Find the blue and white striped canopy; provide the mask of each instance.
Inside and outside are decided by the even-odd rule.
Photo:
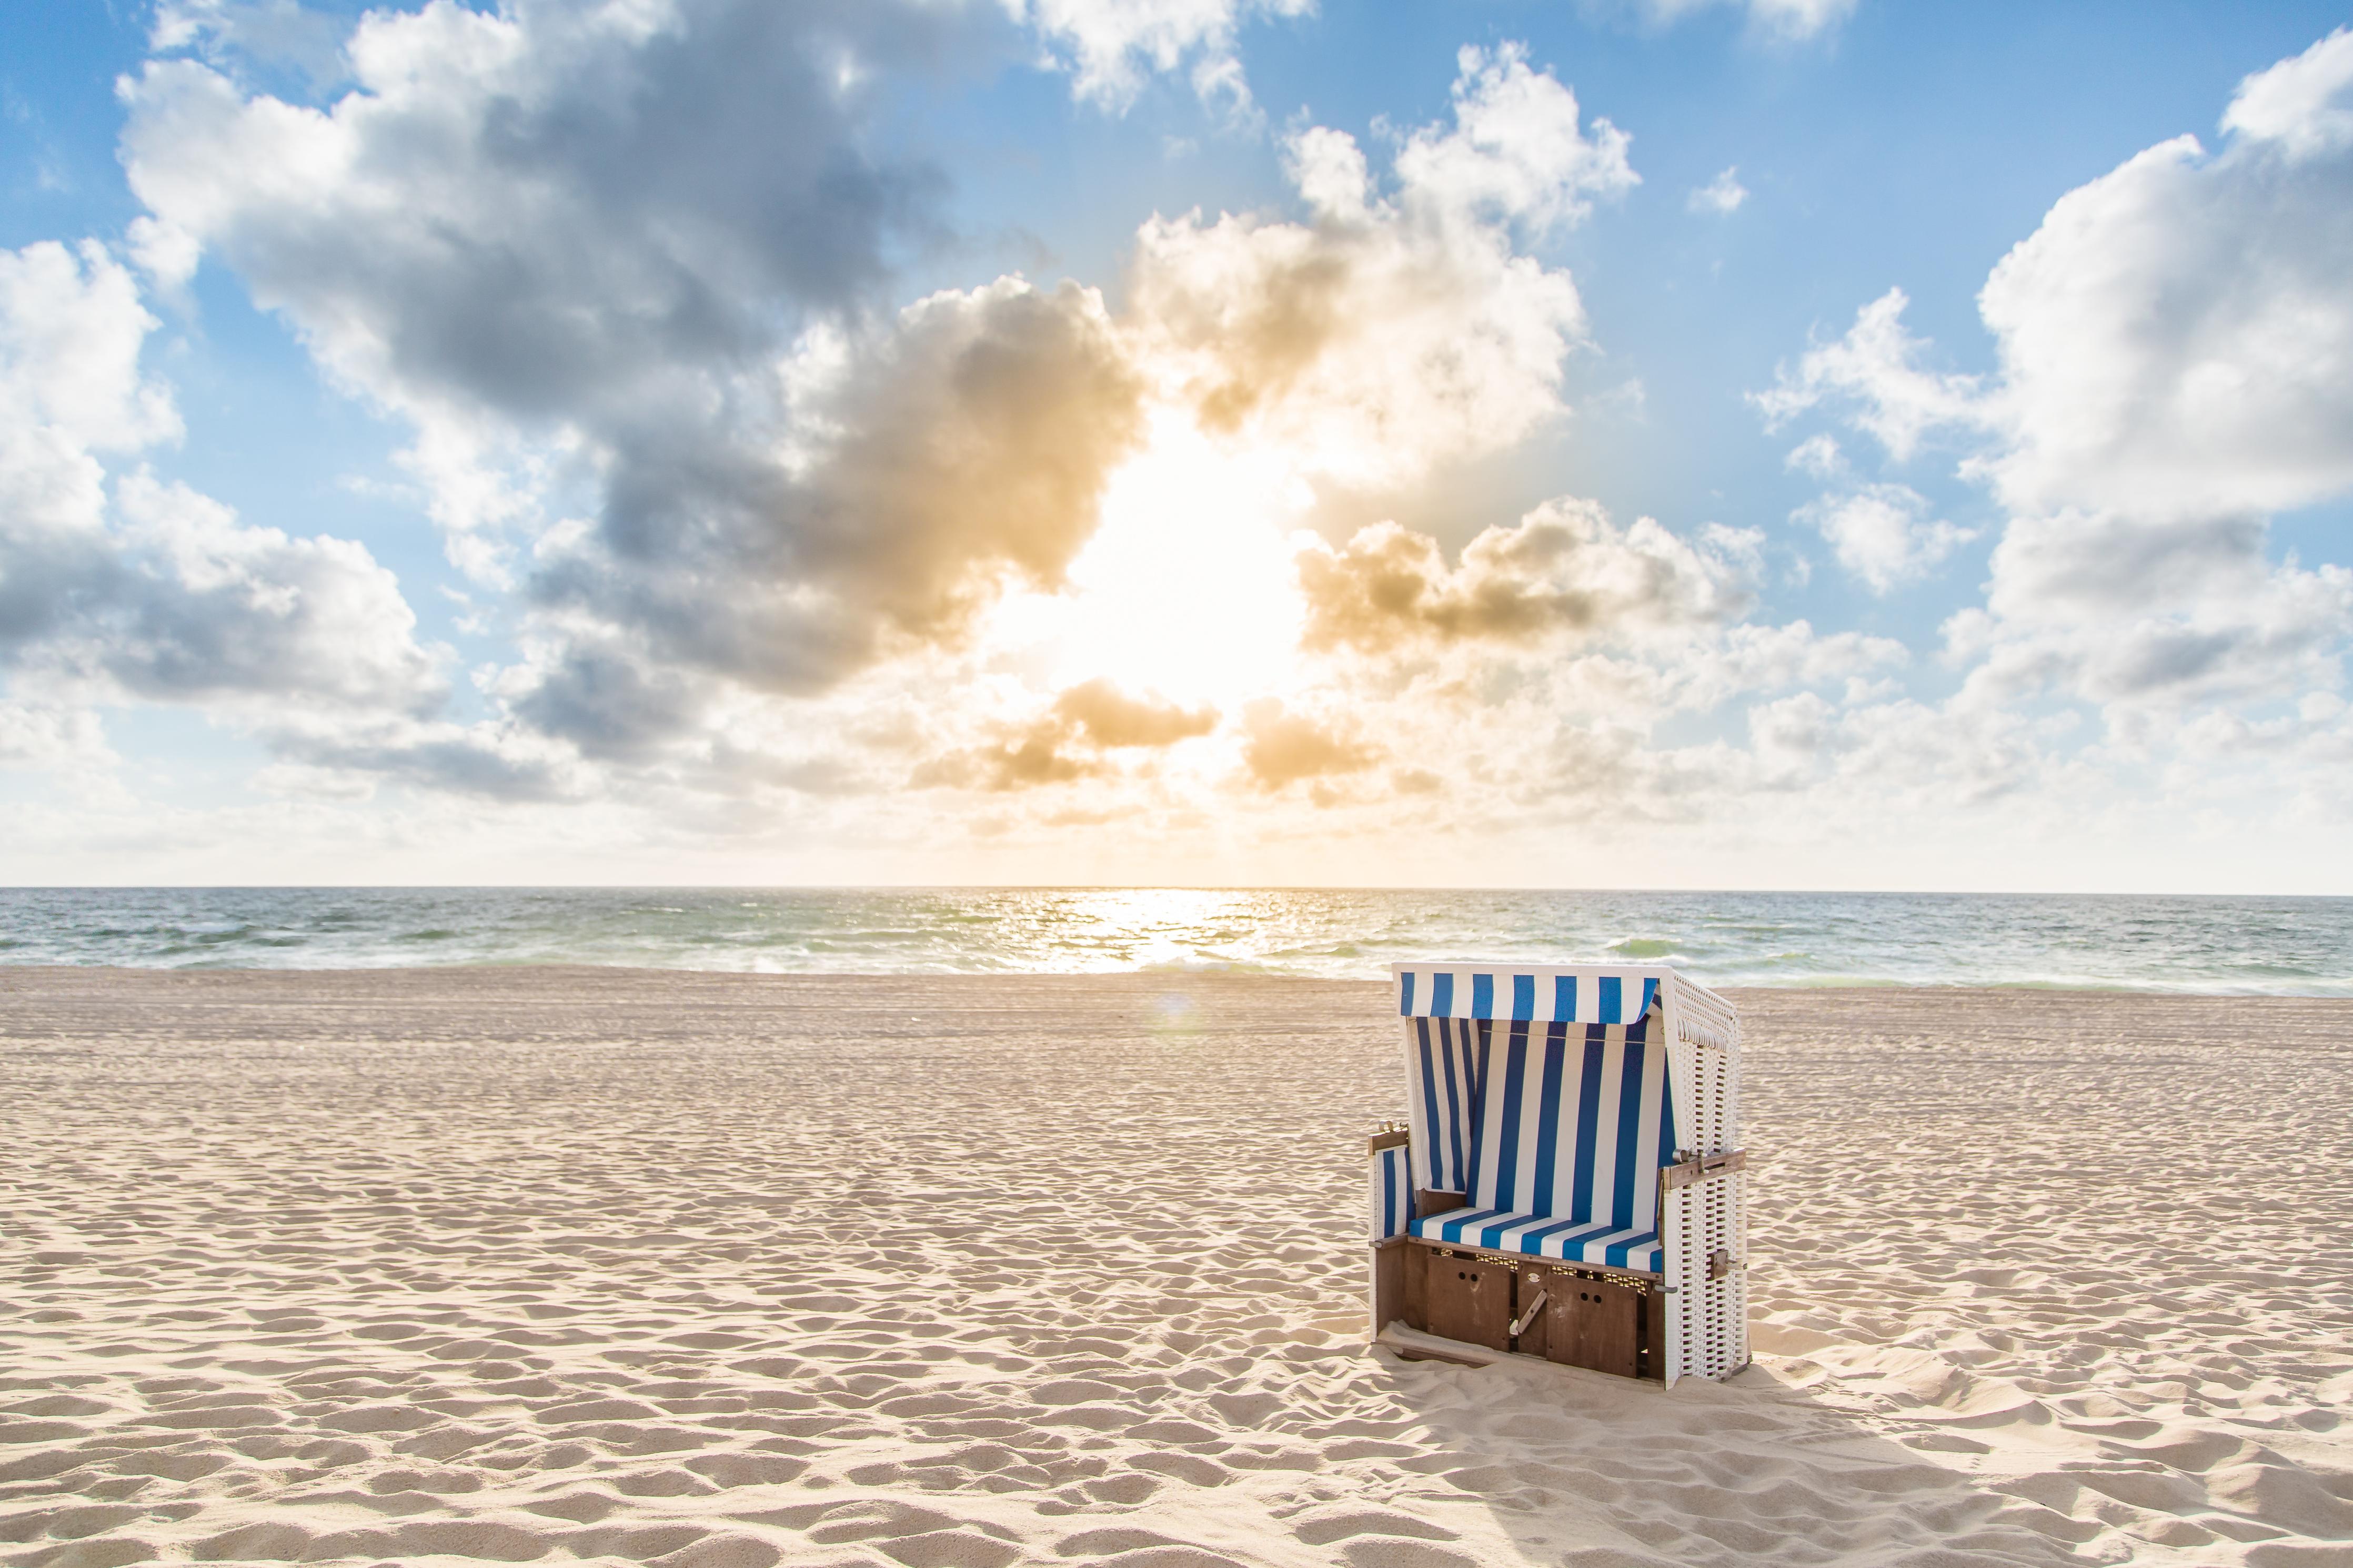
[[[1633,1022],[1648,1010],[1663,983],[1673,980],[1673,971],[1657,968],[1559,967],[1468,963],[1393,964],[1400,1016],[1614,1025]]]

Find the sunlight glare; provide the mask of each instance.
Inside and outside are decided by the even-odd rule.
[[[1059,686],[1105,677],[1133,693],[1155,692],[1173,700],[1231,703],[1286,683],[1293,669],[1303,614],[1293,577],[1292,532],[1314,499],[1307,486],[1277,453],[1222,447],[1181,415],[1164,411],[1145,450],[1113,476],[1104,495],[1102,527],[1071,565],[1065,615],[1051,639],[1050,667]]]

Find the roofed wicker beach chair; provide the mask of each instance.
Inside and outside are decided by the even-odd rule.
[[[1666,968],[1566,968],[1493,963],[1392,965],[1410,1113],[1408,1126],[1389,1125],[1371,1139],[1371,1302],[1374,1336],[1407,1356],[1482,1362],[1514,1353],[1672,1384],[1682,1376],[1725,1378],[1748,1364],[1745,1282],[1744,1152],[1738,1146],[1740,1051],[1737,1015],[1722,997]]]

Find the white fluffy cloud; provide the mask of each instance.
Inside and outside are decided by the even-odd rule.
[[[296,66],[315,79],[332,76],[337,65],[344,27],[341,19],[328,13],[307,9],[296,0],[158,0],[150,37],[151,47],[161,50],[195,48],[215,56],[235,56]]]
[[[1975,535],[1973,531],[1929,516],[1929,502],[1915,489],[1902,484],[1874,483],[1829,494],[1798,510],[1797,520],[1820,531],[1841,566],[1880,595],[1924,576]]]
[[[1978,533],[1940,519],[1931,520],[1928,499],[1906,484],[1867,481],[1855,473],[1835,437],[1818,431],[1788,453],[1787,467],[1830,484],[1824,494],[1792,513],[1792,520],[1820,533],[1843,569],[1879,595],[1925,577]]]
[[[1736,211],[1746,202],[1750,193],[1739,183],[1737,166],[1727,167],[1707,184],[1691,190],[1686,200],[1687,209],[1694,213],[1727,216]]]
[[[20,441],[39,438],[92,451],[128,451],[178,436],[181,426],[167,389],[143,376],[139,360],[145,337],[157,324],[140,301],[135,279],[93,241],[73,249],[50,241],[0,253],[0,439]]]
[[[2037,231],[1994,268],[1980,302],[2001,351],[2002,384],[1989,411],[2009,439],[1992,467],[2002,500],[2021,512],[2082,506],[2158,521],[2292,509],[2353,488],[2353,285],[2343,258],[2353,253],[2353,142],[2330,129],[2353,102],[2353,74],[2314,67],[2353,55],[2342,34],[2245,83],[2226,121],[2238,133],[2212,155],[2187,136],[2154,147],[2060,200]],[[2291,93],[2275,81],[2285,71],[2298,87]]]
[[[2230,138],[2211,155],[2186,137],[2153,148],[2065,197],[1988,279],[1981,308],[2000,347],[2002,376],[1987,406],[2000,440],[1984,466],[2015,519],[1996,555],[1989,610],[2020,645],[1996,653],[1999,670],[2051,669],[2098,698],[2179,702],[2263,700],[2334,685],[2353,609],[2348,573],[2267,561],[2265,516],[2353,491],[2353,139],[2341,133],[2353,95],[2353,41],[2341,32],[2244,82],[2222,121]]]
[[[1954,653],[1985,659],[1972,679],[1987,693],[2003,698],[2055,687],[2101,703],[2186,708],[2207,704],[2258,705],[2340,687],[2342,656],[2353,628],[2353,572],[2329,563],[2309,569],[2267,561],[2263,523],[2255,517],[2157,525],[2122,516],[2069,511],[2012,520],[1995,552],[1988,607],[1958,616],[1946,629]]]
[[[980,25],[959,11],[887,5],[791,6],[703,0],[639,5],[529,3],[486,13],[438,0],[415,12],[370,12],[348,37],[348,86],[322,110],[244,90],[228,64],[157,59],[126,85],[125,171],[152,214],[138,239],[164,271],[201,248],[234,269],[260,305],[283,316],[332,380],[416,426],[407,464],[428,487],[457,559],[487,579],[501,576],[506,530],[531,524],[549,482],[608,474],[626,486],[638,454],[694,444],[722,468],[757,460],[777,396],[772,364],[814,310],[859,312],[879,301],[893,247],[930,232],[936,171],[866,150],[872,100],[892,67],[918,68]]]
[[[2340,27],[2300,54],[2249,77],[2242,82],[2221,121],[2224,129],[2254,142],[2276,143],[2290,155],[2298,158],[2343,151],[2353,144],[2353,101],[2348,101],[2348,89],[2353,89],[2353,30]]]
[[[1155,219],[1139,234],[1127,326],[1143,359],[1184,387],[1209,425],[1283,447],[1303,468],[1361,483],[1393,482],[1446,460],[1508,446],[1561,411],[1562,359],[1586,340],[1585,314],[1572,278],[1520,252],[1514,237],[1580,219],[1594,201],[1635,184],[1625,136],[1603,121],[1584,128],[1571,90],[1511,47],[1462,51],[1453,123],[1412,132],[1395,159],[1393,189],[1382,190],[1355,139],[1331,129],[1307,128],[1288,141],[1288,166],[1312,221],[1278,223],[1251,214]]]
[[[1186,70],[1200,97],[1245,111],[1252,101],[1236,49],[1236,32],[1243,23],[1256,16],[1301,16],[1314,13],[1315,0],[1002,0],[1010,16],[1033,26],[1053,55],[1071,70],[1078,97],[1115,111],[1128,107],[1152,73]]]
[[[393,576],[358,542],[327,537],[297,539],[280,531],[240,524],[228,508],[182,485],[160,483],[143,472],[132,472],[118,481],[116,540],[122,569],[112,606],[85,610],[89,622],[73,632],[90,664],[139,697],[173,701],[250,697],[270,705],[308,704],[339,714],[430,712],[446,696],[437,658],[415,641],[416,619]]]
[[[87,709],[68,704],[0,697],[0,768],[18,768],[81,775],[105,769],[118,759],[105,742],[98,714]]]
[[[2240,84],[2214,152],[2187,135],[2155,146],[2064,196],[1990,274],[1978,301],[1998,353],[1998,371],[1981,379],[1933,369],[1934,349],[1905,330],[1900,289],[1865,306],[1846,335],[1814,346],[1757,402],[1774,427],[1812,408],[1836,411],[1903,464],[1939,430],[1967,453],[1961,472],[1983,482],[2008,515],[1981,608],[1962,612],[1945,626],[1947,653],[1970,670],[1951,713],[1980,715],[2049,692],[2100,706],[2106,744],[2120,756],[2190,755],[2223,730],[2266,741],[2274,767],[2316,766],[2342,747],[2344,655],[2353,637],[2353,571],[2273,557],[2270,518],[2353,492],[2353,36],[2341,31]],[[1839,487],[1802,513],[1874,587],[1894,583],[1952,542],[1909,487],[1855,480],[1826,434],[1793,452],[1791,463]]]
[[[1778,430],[1795,416],[1828,401],[1845,412],[1857,427],[1873,436],[1897,463],[1908,461],[1927,432],[1942,426],[1973,426],[1985,418],[1980,385],[1975,378],[1927,369],[1922,363],[1931,345],[1910,333],[1902,321],[1909,299],[1899,287],[1862,308],[1850,330],[1837,340],[1810,345],[1794,371],[1783,367],[1773,388],[1751,395],[1750,401],[1764,414],[1768,429]]]
[[[1454,125],[1428,125],[1410,133],[1396,159],[1396,170],[1405,204],[1461,223],[1488,216],[1539,232],[1588,216],[1593,197],[1617,195],[1640,183],[1627,158],[1630,139],[1604,118],[1583,126],[1574,92],[1549,73],[1532,68],[1525,47],[1507,43],[1493,50],[1466,46],[1458,55],[1460,72],[1452,89]],[[1335,191],[1343,208],[1354,192]]]

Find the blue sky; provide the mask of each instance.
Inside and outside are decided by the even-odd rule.
[[[2342,5],[1414,5],[998,3],[754,7],[730,0],[397,11],[178,0],[16,8],[0,19],[0,376],[16,439],[0,474],[0,875],[17,881],[1215,881],[2348,890],[2345,507],[2352,438],[2353,47]]]

